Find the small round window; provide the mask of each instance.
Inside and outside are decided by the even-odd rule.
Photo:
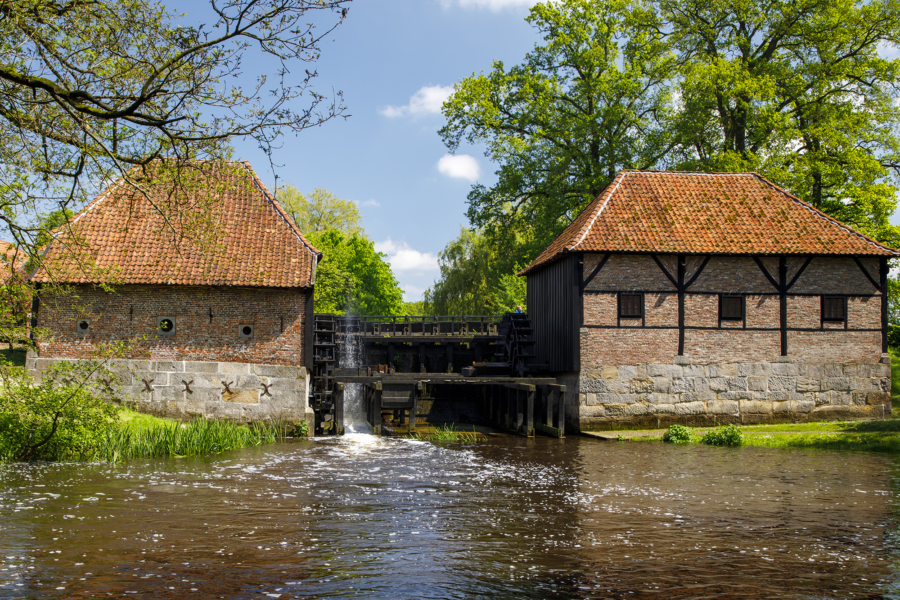
[[[81,319],[77,321],[77,331],[80,333],[87,333],[90,328],[90,324],[89,320],[85,319]]]
[[[159,334],[164,335],[174,335],[176,328],[176,322],[174,317],[157,317],[157,329]]]
[[[253,325],[245,324],[241,324],[243,325],[239,325],[239,336],[242,338],[248,338],[253,337],[254,333],[254,329]]]

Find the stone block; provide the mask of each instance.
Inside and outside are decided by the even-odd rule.
[[[232,388],[246,389],[250,388],[257,389],[261,388],[259,377],[255,375],[239,375],[234,377],[235,383]]]
[[[684,377],[699,377],[706,378],[708,375],[708,368],[704,365],[685,365],[683,368]]]
[[[747,378],[748,384],[748,389],[751,391],[759,391],[764,392],[768,390],[768,378],[761,376],[751,376]]]
[[[220,402],[211,402],[206,404],[205,409],[208,415],[212,418],[216,418],[234,421],[245,421],[243,405]]]
[[[616,378],[606,379],[606,392],[613,393],[626,394],[631,392],[631,380],[629,379]]]
[[[184,372],[189,373],[218,373],[219,365],[220,364],[217,362],[184,361]]]
[[[799,365],[791,363],[781,363],[777,362],[771,365],[773,376],[788,377],[795,377],[799,376]]]
[[[890,363],[886,364],[877,364],[877,375],[875,376],[881,377],[885,377],[890,378],[891,374],[891,367]]]
[[[689,365],[693,363],[692,358],[688,355],[676,355],[673,361],[675,365]]]
[[[152,361],[148,360],[127,360],[129,370],[133,371],[149,372],[154,370],[154,366]]]
[[[792,411],[799,413],[808,413],[813,411],[816,406],[816,402],[805,400],[800,401],[796,401],[792,402]]]
[[[815,394],[815,398],[814,403],[815,406],[824,406],[833,404],[832,392],[825,391],[827,392],[819,392]]]
[[[849,377],[851,378],[859,376],[858,371],[858,365],[854,364],[848,364],[842,364],[843,374],[845,377]]]
[[[637,377],[637,370],[635,366],[617,366],[617,377],[631,379]]]
[[[674,404],[679,402],[679,397],[673,394],[663,393],[652,393],[647,396],[647,402],[654,405],[661,404]]]
[[[710,390],[709,383],[709,379],[705,377],[694,377],[693,380],[693,387],[695,392],[707,392]]]
[[[133,371],[130,384],[133,386],[139,386],[144,390],[144,379],[148,382],[155,388],[161,386],[169,386],[169,374],[165,372],[161,373],[153,371]]]
[[[801,392],[816,392],[820,391],[821,387],[820,379],[809,377],[800,377],[796,379],[796,391]]]
[[[603,366],[601,372],[601,376],[604,378],[614,378],[618,377],[618,368],[615,366]]]
[[[689,392],[681,395],[681,402],[708,402],[717,400],[717,396],[714,392],[710,392]]]
[[[791,401],[785,401],[781,402],[776,402],[772,403],[772,412],[776,414],[782,414],[792,412],[792,405],[795,403]]]
[[[167,386],[162,387],[156,387],[152,393],[152,402],[185,402],[184,393],[173,387]]]
[[[706,413],[706,404],[703,402],[687,402],[674,405],[676,415],[696,415]]]
[[[634,377],[642,379],[648,378],[649,376],[647,373],[647,367],[646,363],[641,363],[634,366],[635,370],[635,374]]]
[[[852,377],[850,380],[850,391],[876,391],[881,390],[880,381],[875,379],[858,377]]]
[[[586,417],[603,417],[607,415],[605,406],[591,406],[583,408],[581,412],[581,416]]]
[[[666,376],[671,379],[682,378],[683,376],[683,367],[676,365],[666,365]]]
[[[739,376],[738,364],[734,363],[722,363],[716,365],[717,376],[722,377],[735,377]]]
[[[223,362],[218,364],[218,373],[223,374],[244,374],[249,375],[251,365],[244,363]]]
[[[659,414],[657,415],[666,414],[675,414],[675,406],[672,404],[654,404],[653,407],[653,414]]]
[[[622,404],[632,404],[638,401],[638,396],[634,394],[615,394],[617,403]]]
[[[707,403],[707,412],[713,414],[727,414],[734,415],[739,414],[739,402],[735,401],[719,400]]]
[[[768,378],[767,382],[769,391],[774,392],[785,392],[796,391],[797,378],[784,376],[774,376]]]
[[[771,414],[773,410],[773,402],[752,400],[740,400],[740,412],[748,414]]]
[[[581,379],[579,383],[579,390],[583,392],[607,392],[606,384],[604,379]]]
[[[890,366],[891,364],[891,358],[890,354],[884,352],[881,356],[880,362],[883,364]]]
[[[672,393],[679,394],[693,391],[694,379],[679,378],[672,380]]]
[[[825,377],[825,369],[823,365],[811,364],[806,365],[800,365],[801,369],[801,375],[809,377],[815,379],[821,379]]]
[[[737,365],[738,371],[737,376],[746,377],[754,376],[755,377],[768,377],[773,375],[771,363],[742,363]]]
[[[208,388],[199,388],[201,389],[191,388],[195,390],[189,394],[185,392],[185,399],[188,400],[198,402],[216,403],[222,401],[222,389]]]
[[[745,377],[728,377],[727,380],[728,391],[744,391],[748,390],[748,379]]]
[[[866,399],[866,404],[871,405],[890,405],[891,401],[890,394],[885,393],[881,392],[868,392]]]
[[[717,396],[719,400],[730,400],[735,401],[752,400],[753,398],[752,392],[746,391],[728,391],[726,392],[718,393]]]
[[[866,405],[868,403],[867,400],[868,393],[863,391],[855,391],[851,393],[851,404],[858,406]]]
[[[597,393],[587,393],[583,394],[584,398],[583,406],[593,406],[597,405]]]
[[[272,377],[293,378],[300,377],[300,368],[289,366],[265,365],[255,365],[250,365],[252,374],[260,376]]]
[[[643,403],[635,403],[633,404],[629,404],[626,411],[629,416],[642,416],[654,412],[653,407],[647,404]]]
[[[154,370],[158,372],[180,373],[184,372],[184,361],[166,361],[160,360],[158,361],[154,361]]]
[[[620,402],[621,394],[600,393],[596,393],[596,401],[598,405],[603,404],[616,404]]]
[[[824,379],[820,380],[820,387],[821,391],[830,391],[834,390],[841,391],[850,391],[850,382],[848,378],[838,377],[827,377]]]
[[[655,384],[653,379],[631,379],[631,392],[637,394],[647,394],[653,392],[655,389]]]
[[[840,391],[842,392],[831,392],[832,404],[842,406],[850,406],[852,403],[852,397],[850,392]]]
[[[843,377],[843,370],[842,365],[838,364],[823,364],[824,376],[828,378]]]
[[[609,404],[604,406],[605,411],[608,416],[628,416],[628,404]]]
[[[709,389],[716,392],[723,392],[728,390],[727,382],[727,378],[723,377],[715,377],[709,379]]]
[[[647,372],[648,376],[653,378],[660,377],[665,377],[667,370],[666,365],[656,364],[647,364]]]
[[[654,391],[657,392],[667,394],[671,393],[672,387],[672,380],[668,378],[664,377],[654,377],[653,380]]]
[[[226,391],[222,391],[222,400],[226,402],[246,404],[259,404],[259,390],[253,389],[235,389],[232,394]]]

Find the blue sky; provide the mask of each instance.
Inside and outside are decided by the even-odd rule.
[[[456,157],[449,157],[437,133],[444,121],[438,109],[453,83],[476,72],[489,71],[494,60],[518,64],[539,39],[524,19],[533,0],[354,0],[345,21],[322,46],[316,89],[322,93],[342,89],[350,116],[285,139],[282,148],[274,155],[280,184],[291,183],[304,192],[319,186],[359,204],[367,233],[388,256],[408,300],[421,299],[422,293],[438,277],[437,254],[466,223],[466,196],[474,181],[492,184],[494,167],[477,147],[460,148]],[[238,159],[249,160],[269,187],[275,182],[266,157],[251,141],[235,144]]]

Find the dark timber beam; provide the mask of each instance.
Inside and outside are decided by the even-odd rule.
[[[678,255],[677,260],[677,282],[676,284],[678,292],[678,323],[679,331],[678,356],[684,355],[685,323],[685,287],[686,257],[683,255]]]
[[[880,257],[879,264],[880,275],[881,307],[882,346],[882,353],[888,352],[888,261],[887,257]]]
[[[785,256],[779,256],[779,273],[778,286],[780,306],[780,334],[781,356],[787,356],[787,308],[786,304],[787,300],[787,260]]]

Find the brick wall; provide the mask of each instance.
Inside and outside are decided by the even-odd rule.
[[[37,326],[50,330],[50,339],[38,344],[41,358],[91,358],[98,343],[122,340],[133,341],[135,351],[127,358],[184,361],[216,361],[273,365],[300,366],[304,365],[304,337],[306,290],[296,289],[187,286],[121,286],[112,294],[92,286],[72,286],[66,295],[42,294]],[[176,332],[171,337],[157,333],[157,317],[176,317]],[[88,318],[91,326],[85,335],[76,330],[77,319]],[[246,339],[239,336],[240,325],[253,325],[253,337]]]

